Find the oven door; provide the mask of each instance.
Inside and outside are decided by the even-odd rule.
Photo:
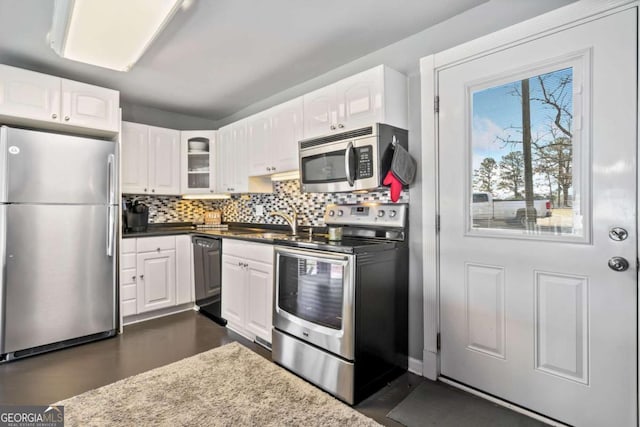
[[[301,339],[349,360],[354,360],[354,323],[355,257],[350,255],[277,246],[275,250],[276,266],[274,305],[274,328]]]
[[[352,140],[345,140],[323,144],[308,148],[300,149],[300,160],[301,182],[303,192],[335,192],[361,190],[377,188],[380,184],[380,180],[378,168],[379,161],[378,157],[377,136]]]

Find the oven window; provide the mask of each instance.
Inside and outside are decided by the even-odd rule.
[[[319,325],[338,330],[342,329],[342,318],[344,266],[315,259],[296,258],[282,255],[279,259],[278,300],[279,308],[297,317]]]
[[[306,157],[302,157],[302,181],[305,183],[317,183],[341,181],[346,181],[345,158],[345,149],[328,153],[324,153]]]

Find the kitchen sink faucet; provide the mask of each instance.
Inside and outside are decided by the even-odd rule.
[[[281,211],[277,211],[271,212],[268,214],[271,216],[279,216],[285,219],[285,220],[291,228],[291,231],[292,235],[296,235],[297,231],[297,214],[295,210],[294,209],[292,215],[288,215],[287,213]]]

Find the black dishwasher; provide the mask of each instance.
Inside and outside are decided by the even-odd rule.
[[[221,317],[221,239],[198,236],[193,236],[192,240],[194,252],[195,294],[196,303],[201,313],[221,325],[226,325],[227,321]]]

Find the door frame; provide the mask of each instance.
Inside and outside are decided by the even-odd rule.
[[[440,285],[439,268],[440,261],[439,244],[439,137],[437,103],[438,72],[489,54],[522,44],[624,10],[640,7],[640,0],[581,0],[571,4],[441,52],[420,59],[421,84],[422,167],[423,233],[423,323],[424,343],[422,372],[423,376],[436,381],[440,375],[439,330]],[[640,121],[640,112],[637,107],[636,130]],[[638,335],[640,333],[640,320],[636,317]],[[640,165],[640,154],[637,149],[637,165]],[[640,307],[640,293],[638,293],[637,307]],[[638,215],[636,226],[640,226],[640,215]],[[638,384],[640,384],[640,361],[638,375]],[[638,131],[636,131],[636,146],[638,146]],[[640,254],[640,244],[638,242],[637,253]],[[640,83],[637,96],[640,100]],[[638,47],[638,33],[636,33],[636,42]],[[640,402],[635,396],[640,409]]]

